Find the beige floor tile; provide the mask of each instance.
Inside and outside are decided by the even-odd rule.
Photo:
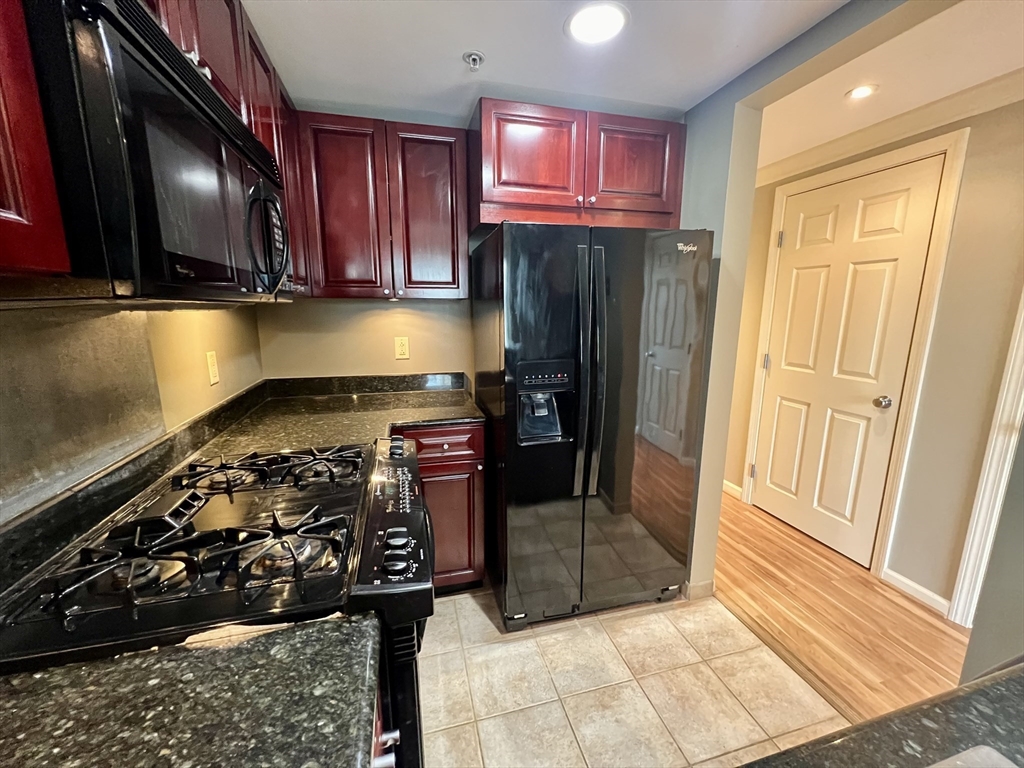
[[[727,688],[705,663],[699,663],[641,678],[639,683],[659,713],[689,762],[698,762],[766,740],[767,736]]]
[[[422,644],[421,655],[428,656],[459,649],[461,648],[461,643],[454,601],[439,602],[435,601],[434,614],[427,621]]]
[[[599,622],[595,622],[556,632],[536,635],[536,641],[545,660],[559,695],[564,696],[627,680],[631,677],[629,670]]]
[[[601,688],[565,698],[563,704],[589,765],[602,768],[630,768],[634,766],[658,766],[662,768],[680,768],[688,764],[656,712],[637,682],[631,680],[620,684]]]
[[[665,614],[682,633],[699,654],[705,659],[745,650],[760,645],[759,639],[715,598],[706,598],[696,601],[682,604],[676,609]]]
[[[635,676],[646,675],[694,663],[702,660],[699,655],[663,613],[644,613],[607,618],[602,621],[608,634]]]
[[[422,719],[424,732],[435,731],[474,720],[474,715],[466,669],[463,658],[463,654],[460,650],[421,658],[418,665]]]
[[[455,601],[455,605],[459,628],[463,645],[467,647],[500,640],[506,635],[493,594],[482,594],[470,596],[464,596]]]
[[[567,768],[582,767],[586,765],[559,700],[482,720],[477,723],[484,763],[487,768]]]
[[[764,645],[753,649],[712,660],[710,666],[770,736],[783,734],[833,717],[838,713],[794,671]]]
[[[785,750],[832,733],[847,727],[851,724],[841,716],[837,715],[824,721],[773,738],[780,750]]]
[[[482,758],[480,753],[476,723],[467,724],[427,734],[424,738],[424,758],[425,768],[482,768]]]
[[[557,694],[536,643],[532,638],[484,645],[466,649],[466,660],[475,711],[478,718],[488,717],[513,710],[531,706],[557,698]]]
[[[693,768],[737,768],[755,760],[774,754],[780,750],[770,741],[764,741],[736,751],[697,764]]]

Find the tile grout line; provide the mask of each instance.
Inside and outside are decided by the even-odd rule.
[[[578,751],[584,762],[584,766],[590,766],[590,762],[584,752],[580,743],[579,738],[565,708],[561,695],[555,682],[546,658],[535,638],[534,641],[539,655],[547,673],[553,689],[556,695],[556,699],[570,728],[570,731],[573,735]]]

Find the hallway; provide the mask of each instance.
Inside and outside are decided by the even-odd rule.
[[[869,719],[956,687],[970,633],[878,579],[857,564],[766,513],[724,494],[716,569],[716,597],[851,722]]]

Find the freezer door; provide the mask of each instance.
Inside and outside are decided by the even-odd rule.
[[[580,227],[504,224],[505,447],[505,519],[507,535],[504,612],[506,624],[512,628],[549,617],[570,613],[579,608],[581,590],[583,509],[590,387],[590,356],[582,353],[590,347],[591,312],[589,228]]]
[[[594,228],[592,235],[594,298],[592,359],[595,372],[585,511],[582,604],[585,609],[655,598],[686,581],[705,399],[706,335],[712,299],[710,232],[609,229]]]

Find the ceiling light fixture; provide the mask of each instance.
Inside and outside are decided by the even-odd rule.
[[[613,2],[599,2],[583,6],[568,18],[565,27],[567,32],[574,40],[587,44],[595,44],[608,41],[620,33],[627,23],[629,18],[628,12],[623,6]]]
[[[854,88],[845,94],[847,98],[854,100],[860,100],[872,95],[878,90],[878,86],[874,84],[865,84]]]

